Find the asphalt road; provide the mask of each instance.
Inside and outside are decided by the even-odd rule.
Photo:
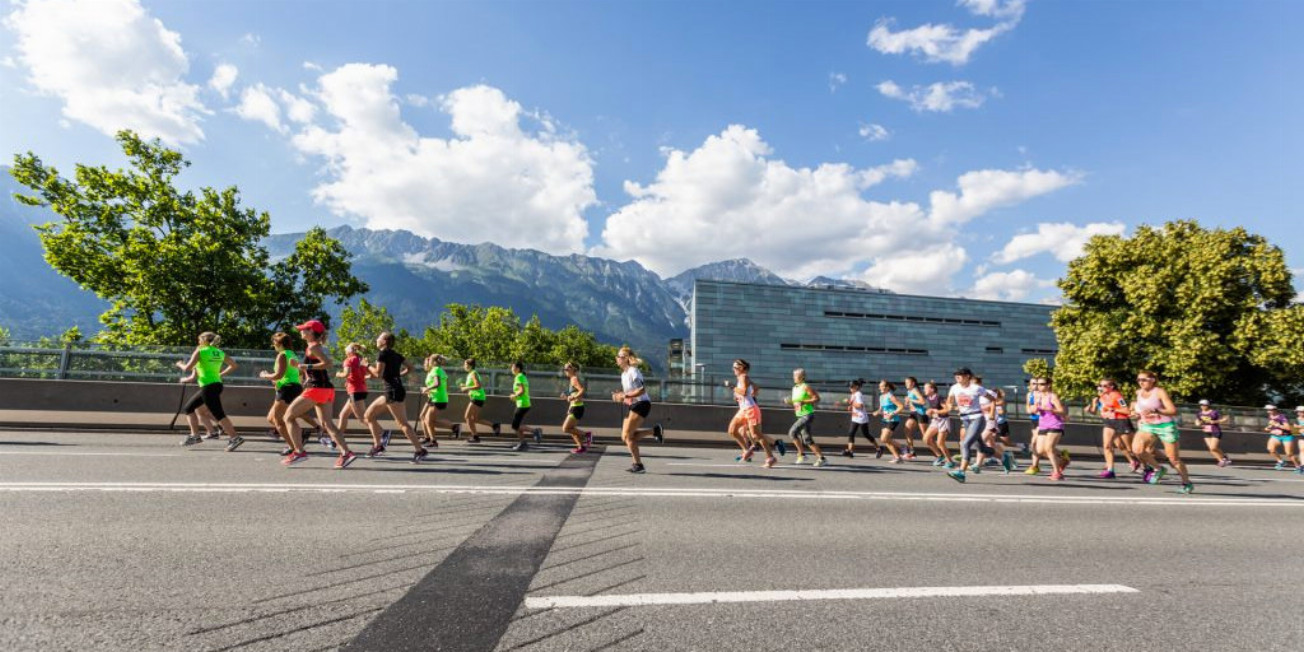
[[[559,445],[513,454],[500,442],[477,446],[449,441],[427,464],[411,465],[397,442],[389,459],[360,461],[347,471],[333,471],[325,455],[290,470],[278,465],[277,444],[253,440],[229,455],[214,441],[183,450],[172,436],[0,431],[0,587],[0,650],[306,650],[323,649],[676,650],[865,649],[1016,650],[1296,650],[1304,648],[1304,620],[1298,609],[1304,519],[1304,477],[1260,468],[1193,466],[1197,493],[1182,497],[1174,481],[1148,487],[1129,477],[1104,482],[1087,463],[1071,467],[1068,481],[987,472],[959,486],[923,461],[898,466],[859,457],[822,468],[736,464],[728,450],[646,446],[647,475],[630,476],[623,450],[572,457]]]

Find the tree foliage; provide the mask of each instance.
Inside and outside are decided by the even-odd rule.
[[[347,305],[341,313],[340,322],[334,333],[334,348],[336,356],[342,356],[346,345],[351,342],[357,342],[365,345],[368,350],[374,350],[374,341],[381,332],[393,332],[397,339],[395,349],[406,354],[410,348],[407,331],[400,329],[396,330],[394,319],[387,308],[370,303],[365,298],[360,300],[356,308]]]
[[[174,180],[190,162],[156,140],[147,142],[128,130],[116,137],[130,164],[126,170],[77,165],[74,180],[65,179],[34,154],[17,155],[11,174],[37,196],[16,196],[24,204],[49,207],[62,218],[36,227],[52,268],[113,304],[100,318],[106,329],[98,338],[109,343],[190,345],[198,331],[217,330],[231,347],[265,347],[269,331],[286,329],[305,319],[323,316],[326,301],[342,302],[368,289],[352,275],[348,253],[320,229],[312,229],[288,258],[272,263],[261,241],[269,234],[269,214],[241,206],[237,187],[200,189],[199,193],[178,191]]]
[[[1059,347],[1055,365],[1057,387],[1066,394],[1086,397],[1101,377],[1113,377],[1127,385],[1139,370],[1151,368],[1179,401],[1207,397],[1216,401],[1245,403],[1297,395],[1297,380],[1304,371],[1304,353],[1296,347],[1304,333],[1304,307],[1290,305],[1296,293],[1281,249],[1242,228],[1207,230],[1194,221],[1174,221],[1159,227],[1141,226],[1132,237],[1096,236],[1087,243],[1084,255],[1070,263],[1065,277],[1058,282],[1066,304],[1051,316]]]
[[[1028,376],[1028,378],[1048,378],[1052,377],[1052,365],[1046,358],[1033,358],[1026,361],[1023,365],[1023,370]]]
[[[532,365],[560,365],[572,360],[583,367],[610,367],[614,365],[615,347],[601,343],[591,334],[571,324],[555,332],[543,326],[537,316],[533,316],[524,324],[511,308],[454,304],[448,304],[437,325],[428,327],[421,338],[410,345],[409,349],[420,349],[412,354],[441,353],[453,359],[473,357],[484,363],[506,363],[517,359]]]

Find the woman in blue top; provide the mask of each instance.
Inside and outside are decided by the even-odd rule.
[[[874,411],[874,415],[881,418],[882,425],[879,444],[881,448],[886,448],[893,456],[889,463],[900,463],[904,461],[901,452],[893,441],[892,433],[901,423],[900,413],[906,409],[904,403],[893,394],[896,385],[886,380],[881,380],[878,387],[880,392],[879,403],[879,410]]]

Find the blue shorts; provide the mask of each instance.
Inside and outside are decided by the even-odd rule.
[[[1271,439],[1279,441],[1283,443],[1289,443],[1295,440],[1295,435],[1270,435]]]

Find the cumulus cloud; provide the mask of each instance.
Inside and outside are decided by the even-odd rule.
[[[961,29],[948,24],[925,24],[915,28],[893,31],[893,19],[879,19],[869,33],[867,44],[876,51],[886,54],[911,54],[931,63],[945,62],[957,66],[966,64],[977,49],[1002,34],[1014,29],[1022,18],[1026,4],[1024,0],[962,0],[958,3],[975,15],[998,19],[997,25],[987,28]]]
[[[907,90],[890,80],[877,84],[877,90],[886,97],[907,102],[915,112],[949,112],[956,108],[978,108],[984,103],[988,95],[967,81],[938,82],[925,86],[916,85]],[[990,93],[995,96],[998,92],[993,89]]]
[[[260,83],[243,89],[240,102],[233,110],[239,117],[247,120],[259,122],[278,132],[283,133],[287,131],[286,127],[282,124],[280,107],[273,96],[274,92]]]
[[[208,83],[208,86],[221,95],[224,100],[228,97],[230,89],[238,77],[238,68],[233,65],[224,63],[218,65]]]
[[[1020,269],[1016,269],[1008,272],[992,272],[984,275],[977,279],[972,288],[964,292],[965,297],[977,299],[1009,301],[1020,301],[1026,299],[1033,291],[1054,286],[1054,281],[1040,279],[1030,272]]]
[[[1106,223],[1091,223],[1081,226],[1068,223],[1038,223],[1036,232],[1016,235],[1006,244],[1002,250],[993,255],[993,260],[1003,265],[1044,253],[1051,253],[1058,261],[1066,263],[1082,255],[1086,242],[1092,237],[1098,235],[1122,235],[1126,226],[1120,222],[1108,222]]]
[[[862,123],[859,128],[858,132],[861,137],[872,142],[887,140],[892,135],[886,128],[881,125],[872,123],[868,124]]]
[[[3,22],[16,36],[17,59],[28,72],[28,82],[39,92],[62,100],[62,114],[67,119],[81,122],[110,135],[123,128],[132,129],[146,137],[157,137],[171,144],[192,143],[202,140],[204,135],[199,123],[206,110],[198,98],[199,87],[183,81],[189,66],[179,35],[148,14],[136,0],[30,0],[19,5]]]
[[[592,160],[584,145],[551,129],[525,129],[529,114],[497,88],[482,85],[459,89],[441,97],[438,108],[450,117],[452,138],[423,137],[400,117],[400,98],[390,89],[399,77],[396,69],[382,65],[348,64],[321,76],[313,92],[332,124],[310,124],[291,139],[301,153],[325,160],[327,180],[313,189],[314,198],[337,214],[358,216],[371,228],[405,229],[425,235],[465,242],[492,241],[506,246],[535,248],[555,253],[581,252],[588,232],[582,211],[596,203]]]
[[[944,243],[920,249],[909,248],[880,256],[860,275],[860,279],[874,286],[887,288],[897,292],[938,296],[951,294],[951,276],[968,262],[969,256],[964,248],[952,242]]]
[[[847,80],[847,76],[843,73],[837,72],[830,72],[828,83],[830,92],[832,93],[837,91],[839,87],[846,84]]]
[[[959,193],[938,190],[930,193],[931,214],[929,219],[940,227],[952,226],[964,223],[993,209],[1012,205],[1079,183],[1082,177],[1079,173],[1031,169],[1015,171],[989,169],[968,172],[960,176],[957,182]]]
[[[316,115],[317,108],[312,102],[287,91],[283,89],[277,89],[276,94],[281,103],[288,118],[295,123],[305,124],[313,122]]]

